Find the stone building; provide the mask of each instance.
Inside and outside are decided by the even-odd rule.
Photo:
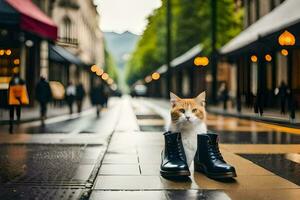
[[[92,0],[0,0],[0,91],[2,98],[0,104],[5,107],[8,83],[13,73],[18,72],[22,78],[26,80],[30,98],[30,104],[33,105],[35,97],[35,87],[41,75],[52,81],[57,81],[66,86],[68,82],[72,81],[74,83],[78,81],[82,82],[86,90],[89,90],[91,81],[96,76],[90,72],[90,66],[94,64],[100,66],[104,66],[104,55],[103,36],[99,26],[99,16]]]
[[[90,80],[90,70],[89,66],[95,64],[99,66],[104,66],[104,52],[103,35],[99,27],[99,16],[94,5],[92,0],[56,0],[53,6],[52,14],[52,18],[58,26],[58,36],[57,45],[65,48],[77,57],[84,63],[88,66],[79,67],[73,64],[69,65],[69,81],[75,82],[78,78],[82,83],[83,82],[87,89],[89,88]],[[55,77],[55,72],[57,71],[53,70],[53,76]]]

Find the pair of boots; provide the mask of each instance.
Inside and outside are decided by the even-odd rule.
[[[223,158],[220,152],[218,144],[218,138],[217,134],[211,133],[197,135],[197,150],[194,159],[194,169],[195,171],[203,173],[210,178],[216,179],[229,178],[236,177],[235,167],[227,164]],[[165,147],[162,153],[162,159],[160,172],[162,176],[166,177],[183,176],[190,176],[190,173],[185,154],[183,144],[182,145],[181,133],[164,132],[165,142]]]

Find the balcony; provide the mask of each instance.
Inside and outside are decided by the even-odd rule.
[[[60,37],[58,37],[58,44],[62,45],[63,46],[74,47],[78,47],[78,39],[76,38]]]
[[[79,10],[79,5],[77,4],[78,3],[71,0],[60,0],[58,4],[60,7],[68,8],[77,10],[78,8]]]

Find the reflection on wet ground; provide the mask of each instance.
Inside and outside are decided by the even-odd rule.
[[[168,198],[173,200],[190,199],[196,200],[199,199],[204,199],[223,200],[230,200],[230,199],[225,192],[216,190],[198,190],[180,191],[174,191],[170,190],[172,191],[167,191],[167,196],[170,197]]]
[[[102,147],[97,146],[75,145],[43,145],[35,144],[33,145],[1,145],[0,148],[0,199],[32,199],[33,196],[36,199],[78,199],[78,198],[88,182],[96,175],[94,171],[95,164],[99,162],[99,156],[101,151],[103,151]]]
[[[283,132],[270,131],[266,132],[259,132],[251,131],[253,132],[227,131],[218,131],[215,133],[218,133],[220,137],[220,142],[222,143],[235,144],[300,144],[300,135],[292,134],[287,133]]]
[[[71,133],[74,129],[81,128],[81,131],[85,131],[83,130],[85,127],[89,127],[89,129],[93,129],[93,125],[96,125],[96,123],[98,119],[97,118],[93,116],[94,117],[89,116],[89,117],[78,118],[74,119],[70,119],[65,121],[52,124],[48,124],[45,126],[36,126],[30,127],[23,129],[25,133],[31,134],[50,133]]]
[[[145,115],[137,114],[136,117],[138,119],[164,119],[159,115],[155,114]]]
[[[300,166],[299,162],[300,160],[299,158],[300,154],[241,154],[239,155],[243,157],[268,170],[300,186]],[[298,161],[298,163],[296,162],[294,161]]]
[[[75,146],[65,145],[0,145],[0,163],[1,161],[0,170],[0,184],[26,183],[33,182],[37,183],[56,182],[72,181],[80,164],[93,164],[94,161],[87,161],[92,163],[82,163],[84,158],[83,155],[87,148],[82,145]],[[76,183],[80,182],[84,183],[86,179],[77,179]]]
[[[67,186],[62,187],[52,186],[48,187],[40,186],[33,186],[17,185],[17,186],[6,188],[0,188],[0,199],[3,200],[41,200],[47,200],[68,199],[79,199],[84,191],[84,190],[85,189],[74,186],[66,187]]]
[[[164,126],[156,125],[141,125],[139,126],[141,131],[146,132],[163,132],[164,130]]]

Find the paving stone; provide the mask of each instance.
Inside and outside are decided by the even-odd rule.
[[[258,189],[251,190],[249,189],[246,189],[242,190],[226,190],[227,195],[233,200],[241,200],[239,199],[246,200],[298,200],[300,195],[300,190],[298,189],[278,189],[280,190],[271,189],[267,190],[263,189],[256,190]]]
[[[99,200],[97,199],[112,200],[128,199],[133,200],[167,200],[167,199],[163,191],[102,191],[94,190],[91,195],[90,200]]]
[[[141,173],[142,175],[146,175],[159,176],[160,174],[159,169],[160,171],[160,164],[144,164],[140,163]]]
[[[138,159],[137,155],[121,154],[106,154],[103,161],[104,164],[114,163],[115,165],[116,163],[123,164],[136,164],[138,163]]]
[[[131,164],[103,164],[100,169],[100,175],[117,175],[115,176],[122,175],[140,175],[140,172],[139,165]]]
[[[174,200],[192,199],[203,200],[231,200],[231,199],[225,192],[216,190],[189,190],[183,191],[173,190],[169,190],[167,193],[168,198]]]
[[[157,176],[98,176],[95,184],[94,189],[117,190],[152,190],[163,189],[163,185],[159,177]]]

